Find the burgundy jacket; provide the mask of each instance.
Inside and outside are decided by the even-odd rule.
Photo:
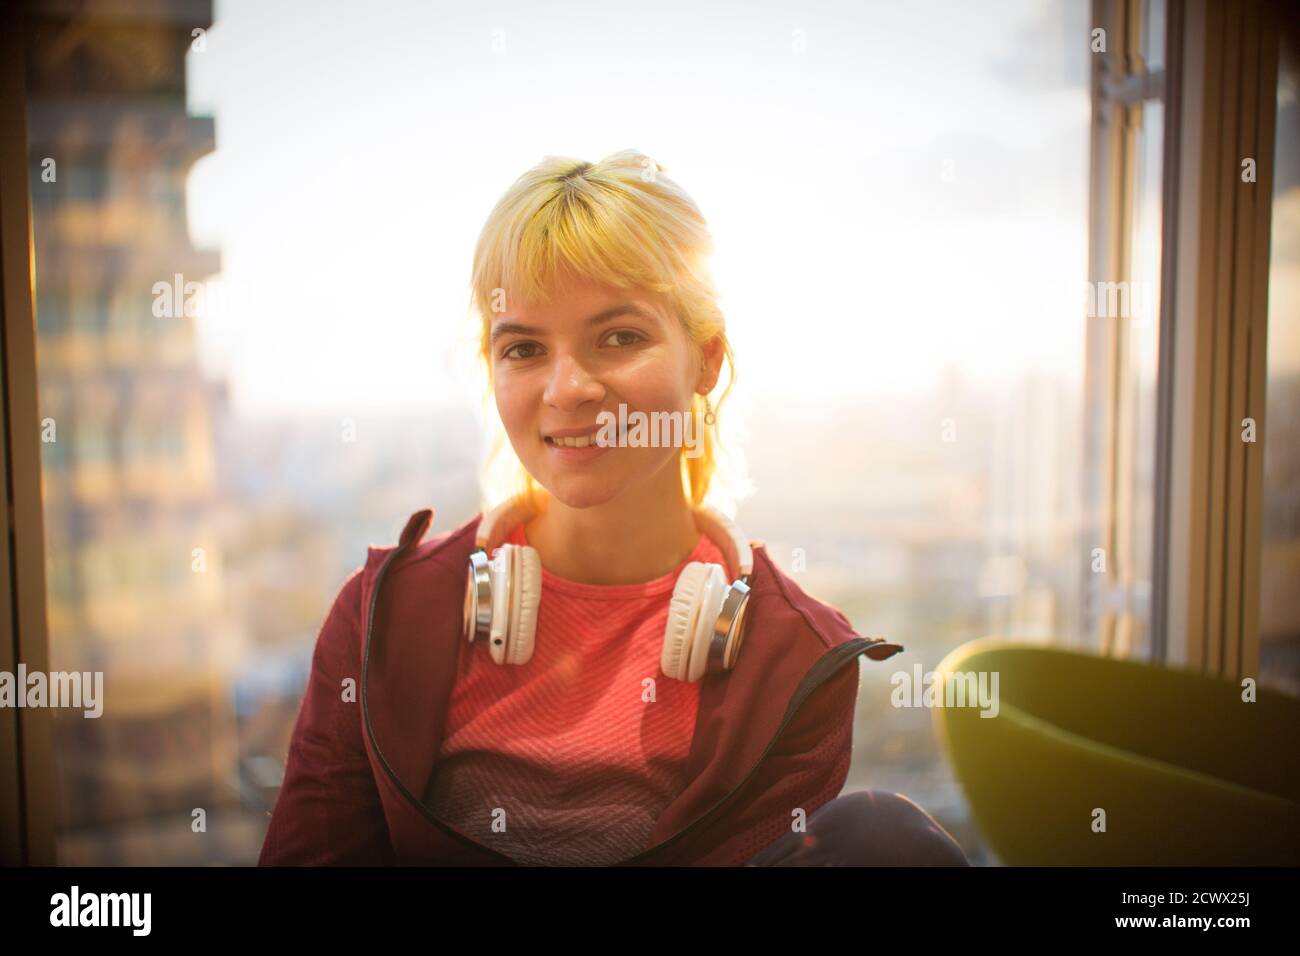
[[[462,615],[467,566],[481,515],[424,543],[433,513],[427,508],[411,516],[395,548],[369,548],[366,563],[345,581],[318,635],[308,682],[290,743],[284,775],[258,865],[387,864],[515,865],[508,857],[459,833],[432,814],[425,803],[431,789],[459,654],[487,652],[464,641]],[[619,865],[738,865],[790,830],[795,808],[809,815],[838,794],[847,777],[861,653],[880,661],[902,649],[900,645],[859,637],[841,612],[807,595],[772,562],[761,542],[752,542],[754,559],[744,647],[732,672],[702,677],[697,720],[688,759],[688,786],[662,811],[641,853]],[[344,694],[347,678],[354,679],[355,694]]]

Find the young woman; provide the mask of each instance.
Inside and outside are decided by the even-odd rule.
[[[724,362],[735,364],[707,264],[712,240],[697,205],[650,158],[627,150],[596,164],[550,157],[523,175],[498,202],[480,236],[471,277],[488,385],[508,442],[498,441],[492,461],[516,468],[514,492],[487,514],[425,543],[431,509],[412,514],[396,548],[370,549],[366,564],[345,582],[322,628],[260,863],[638,864],[965,863],[959,847],[918,807],[896,794],[864,792],[836,798],[848,774],[860,655],[882,660],[902,648],[857,636],[842,613],[808,596],[727,518],[704,502],[718,465],[717,411],[712,401]]]

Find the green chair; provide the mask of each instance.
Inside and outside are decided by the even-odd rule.
[[[997,716],[981,717],[978,706],[935,706],[934,717],[940,742],[965,791],[975,819],[996,855],[1007,865],[1300,865],[1300,699],[1259,687],[1255,703],[1242,702],[1242,688],[1233,681],[1126,660],[1111,659],[1053,647],[983,639],[954,649],[935,670],[936,689],[950,674],[997,673]],[[1094,832],[1094,810],[1105,810],[1105,832]]]

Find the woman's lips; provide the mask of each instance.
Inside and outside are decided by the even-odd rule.
[[[584,463],[592,461],[611,450],[610,446],[604,446],[596,444],[593,434],[591,442],[585,447],[581,448],[557,444],[548,439],[544,439],[547,451],[560,461],[568,463]]]

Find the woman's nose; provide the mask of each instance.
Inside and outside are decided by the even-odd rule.
[[[575,409],[586,401],[600,402],[604,395],[604,388],[596,379],[591,376],[575,356],[565,354],[559,356],[554,365],[543,396],[546,403],[566,411]]]

